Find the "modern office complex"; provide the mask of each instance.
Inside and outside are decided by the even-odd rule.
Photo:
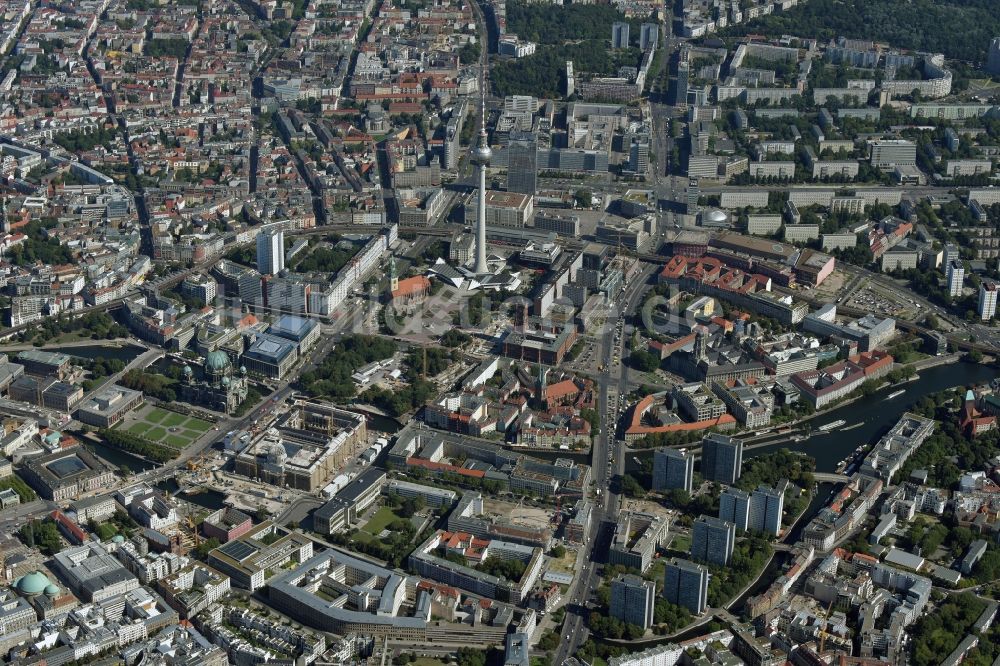
[[[424,641],[482,645],[502,643],[516,617],[516,609],[498,602],[465,597],[452,588],[432,584],[333,549],[329,549],[312,557],[296,568],[278,574],[269,581],[268,599],[278,610],[314,628],[343,635],[356,633],[415,643]],[[476,616],[477,622],[463,622],[470,612]]]
[[[371,506],[380,496],[386,476],[385,472],[380,469],[372,467],[365,470],[349,483],[324,505],[313,513],[314,528],[319,532],[325,534],[332,534],[353,526],[367,507]]]
[[[56,569],[78,597],[87,602],[97,602],[122,594],[139,587],[140,581],[133,575],[98,542],[89,542],[79,546],[63,550],[55,555],[54,564]]]
[[[528,195],[534,195],[537,188],[537,142],[533,134],[527,133],[512,133],[508,147],[507,190]]]
[[[273,574],[290,561],[302,563],[313,555],[313,541],[297,533],[282,534],[271,521],[267,521],[256,526],[242,536],[210,551],[207,563],[215,569],[229,576],[233,585],[252,592],[264,586],[268,576]]]
[[[438,531],[412,552],[408,558],[409,566],[420,575],[439,582],[466,590],[473,594],[510,603],[519,604],[525,600],[540,575],[545,553],[541,548],[501,541],[484,539],[465,533]],[[486,573],[444,557],[448,553],[456,553],[470,560],[485,561],[489,556],[505,560],[517,560],[525,564],[521,578],[515,581]]]
[[[609,564],[619,564],[645,572],[650,565],[657,548],[666,540],[669,522],[665,517],[653,514],[624,511],[619,516],[608,557]]]

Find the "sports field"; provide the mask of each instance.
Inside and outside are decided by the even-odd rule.
[[[184,448],[198,439],[211,428],[212,424],[206,421],[156,407],[153,407],[132,417],[124,427],[126,431],[149,441],[161,444],[179,450]]]

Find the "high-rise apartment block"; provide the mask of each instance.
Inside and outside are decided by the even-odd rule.
[[[947,266],[947,270],[946,274],[948,293],[954,298],[961,296],[964,283],[964,276],[965,270],[964,265],[961,261],[956,259],[950,262]]]
[[[704,562],[722,567],[728,564],[732,556],[734,548],[736,535],[736,527],[733,523],[711,516],[702,515],[694,522],[692,534],[691,556],[694,560]]]
[[[646,629],[652,625],[654,615],[655,593],[655,584],[635,575],[623,574],[611,581],[610,616],[629,624],[636,625]]]
[[[749,524],[750,504],[751,500],[750,496],[747,492],[734,488],[726,488],[722,493],[720,497],[720,519],[733,523],[738,530],[743,531],[747,531]]]
[[[948,242],[944,247],[942,255],[942,264],[945,266],[949,265],[952,261],[960,260],[960,251],[957,245]]]
[[[658,47],[659,25],[654,23],[643,23],[640,27],[640,49],[645,50],[652,48]]]
[[[619,49],[628,48],[629,44],[629,37],[630,25],[626,22],[615,22],[612,27],[612,48]]]
[[[284,235],[281,229],[262,229],[258,234],[256,241],[256,255],[258,272],[263,275],[275,275],[281,272],[285,267],[284,244]]]
[[[707,480],[730,484],[734,484],[739,478],[741,473],[743,450],[743,441],[727,436],[713,433],[705,437],[702,444],[702,450],[701,469],[703,477]]]
[[[709,576],[707,569],[687,560],[674,558],[666,563],[663,594],[667,601],[686,608],[695,614],[701,614],[705,612],[707,605],[707,600]]]
[[[988,54],[987,68],[990,73],[1000,75],[1000,37],[992,39]]]
[[[776,536],[780,533],[782,519],[784,494],[780,488],[770,488],[761,484],[752,494],[750,500],[749,522],[748,529],[758,532]]]
[[[681,452],[675,449],[663,449],[654,452],[653,463],[653,477],[652,484],[653,490],[659,491],[681,489],[691,493],[693,485],[694,461],[693,455]]]
[[[996,313],[997,299],[997,283],[990,280],[985,280],[980,283],[978,306],[977,311],[981,320],[986,321],[994,317]]]

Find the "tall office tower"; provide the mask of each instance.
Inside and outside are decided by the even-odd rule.
[[[649,143],[645,141],[633,140],[630,147],[629,169],[637,174],[644,174],[648,171],[649,165]]]
[[[486,257],[486,172],[492,156],[492,152],[488,144],[485,123],[485,83],[481,82],[483,98],[481,104],[481,127],[478,145],[472,152],[472,163],[478,166],[479,172],[478,198],[476,240],[476,257],[474,269],[477,274],[484,274],[488,272]]]
[[[628,574],[623,574],[611,581],[610,615],[626,623],[636,625],[646,629],[652,625],[654,615],[655,593],[655,583],[645,580],[639,576]]]
[[[751,499],[749,494],[736,488],[728,487],[722,492],[720,499],[720,509],[719,518],[726,521],[733,523],[738,530],[742,531],[746,531],[749,525],[750,503]]]
[[[985,321],[994,317],[996,313],[997,299],[997,283],[990,280],[984,280],[980,283],[978,306],[978,313],[981,320]]]
[[[575,91],[575,78],[573,66],[573,62],[567,59],[565,66],[565,97],[571,97]]]
[[[628,48],[629,44],[629,33],[630,27],[628,23],[624,22],[615,22],[612,27],[612,48],[619,49]]]
[[[257,270],[261,275],[275,275],[281,272],[285,267],[284,256],[284,239],[282,229],[262,229],[257,235],[256,244]]]
[[[659,491],[677,489],[681,489],[691,493],[693,486],[694,456],[674,449],[664,449],[654,451],[653,466],[653,490]]]
[[[953,298],[961,296],[964,282],[964,274],[965,272],[964,265],[961,261],[956,259],[950,262],[947,266],[947,282],[948,292]]]
[[[692,559],[719,566],[726,566],[731,559],[734,547],[736,534],[736,527],[733,523],[711,516],[702,515],[694,523],[692,536],[691,555]]]
[[[761,485],[752,494],[750,500],[750,508],[749,529],[755,531],[777,536],[781,528],[784,496],[782,490]]]
[[[688,62],[683,61],[678,64],[678,69],[673,103],[677,106],[685,106],[688,101],[688,93],[690,74],[690,66]]]
[[[650,48],[656,48],[658,45],[659,29],[659,25],[654,23],[642,23],[640,29],[640,49],[644,51]]]
[[[1000,37],[992,39],[988,54],[987,68],[991,73],[1000,75]]]
[[[705,612],[707,605],[707,598],[709,574],[706,568],[689,561],[676,558],[672,558],[666,565],[663,594],[667,601],[686,608],[695,614],[699,615]]]
[[[703,438],[701,466],[702,476],[707,480],[729,484],[733,484],[739,479],[741,472],[743,449],[742,441],[728,436],[712,433]]]
[[[533,133],[512,132],[508,148],[507,191],[531,195],[535,194],[537,187],[537,142]]]
[[[698,202],[700,198],[700,188],[698,178],[690,178],[686,194],[685,212],[690,215],[697,214],[700,209]]]

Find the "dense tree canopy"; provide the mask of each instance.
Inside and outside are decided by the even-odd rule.
[[[951,58],[979,62],[984,62],[991,39],[1000,33],[1000,17],[995,0],[809,0],[788,11],[773,14],[724,31],[723,35],[762,33],[777,35],[789,34],[826,41],[841,36],[886,42],[895,47],[932,52],[940,52]]]

